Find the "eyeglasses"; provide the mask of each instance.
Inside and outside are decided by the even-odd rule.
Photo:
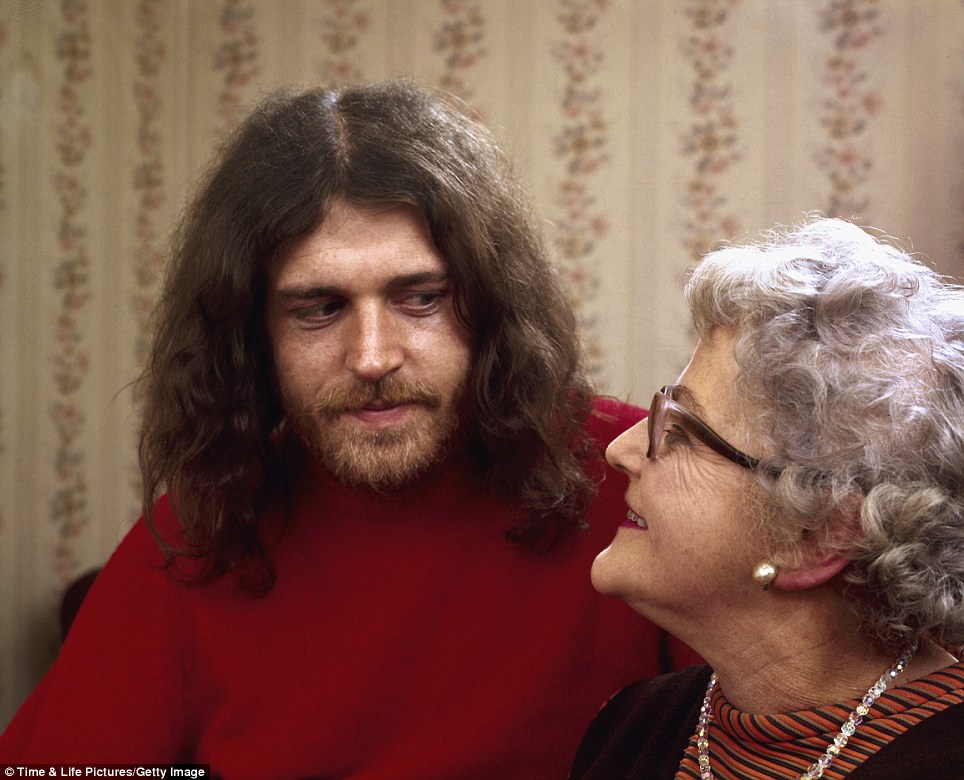
[[[659,451],[662,438],[666,428],[667,413],[671,411],[679,424],[697,439],[709,447],[715,452],[741,466],[750,469],[755,469],[759,466],[760,460],[740,451],[727,442],[702,421],[673,399],[679,385],[663,386],[654,396],[649,412],[648,423],[649,446],[647,453],[647,459],[655,459]]]

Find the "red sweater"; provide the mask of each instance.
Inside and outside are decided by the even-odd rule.
[[[546,555],[518,550],[503,540],[507,511],[464,472],[450,473],[420,499],[400,505],[325,483],[295,496],[293,518],[273,556],[278,574],[276,587],[263,599],[246,597],[231,576],[205,586],[179,586],[160,568],[161,557],[142,520],[137,523],[107,564],[88,596],[58,660],[0,738],[0,763],[152,763],[183,761],[210,764],[214,773],[228,780],[313,777],[382,780],[564,778],[581,735],[606,698],[632,680],[659,673],[664,636],[623,604],[595,594],[589,580],[590,563],[625,515],[622,478],[610,471],[591,512],[592,532]],[[640,417],[638,409],[606,405],[619,419],[594,425],[601,441],[610,439]],[[168,504],[159,502],[160,522],[171,522]]]

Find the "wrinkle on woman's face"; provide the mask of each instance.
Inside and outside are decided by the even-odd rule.
[[[620,528],[612,544],[596,558],[591,576],[598,591],[626,600],[634,609],[667,627],[699,620],[701,611],[730,606],[754,585],[748,573],[766,548],[757,519],[761,492],[754,473],[720,455],[682,430],[663,443],[656,458],[647,460],[648,438],[645,422],[624,433],[609,447],[608,458],[629,477],[626,495],[627,507],[644,522]],[[679,402],[733,445],[753,454],[760,444],[748,435],[735,385],[738,369],[734,354],[735,332],[714,331],[701,341],[678,383],[684,386]]]

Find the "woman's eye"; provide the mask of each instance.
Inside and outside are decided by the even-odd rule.
[[[677,424],[669,423],[665,429],[662,438],[663,445],[669,449],[676,447],[689,446],[691,442],[689,435],[683,427]]]

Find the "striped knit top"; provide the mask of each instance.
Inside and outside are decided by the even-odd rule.
[[[716,686],[711,701],[713,717],[710,727],[710,755],[713,772],[717,780],[736,778],[743,780],[796,777],[823,754],[850,713],[859,703],[858,699],[814,710],[774,715],[751,715],[738,710],[728,703],[721,688]],[[964,701],[964,661],[885,692],[876,702],[846,746],[822,776],[829,780],[839,780],[847,776],[868,757],[929,716]],[[695,735],[690,740],[676,776],[677,780],[699,780]],[[961,658],[959,648],[954,655]]]

